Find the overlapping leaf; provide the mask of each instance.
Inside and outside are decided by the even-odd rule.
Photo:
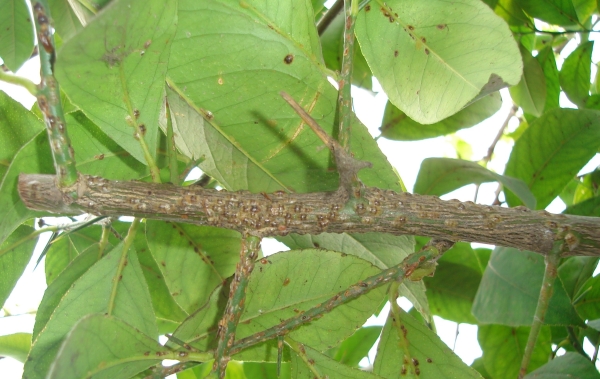
[[[200,167],[210,175],[223,176],[227,189],[248,189],[255,192],[282,189],[298,192],[332,190],[337,187],[338,177],[330,152],[278,94],[283,90],[295,98],[330,135],[334,135],[337,93],[327,80],[325,67],[320,56],[319,42],[314,25],[314,15],[310,1],[246,1],[242,3],[225,1],[200,1],[184,0],[179,2],[178,29],[172,48],[169,64],[169,85],[192,110],[205,117],[204,127],[213,129],[209,132],[222,137],[212,139],[213,144],[202,154],[221,164],[216,168],[210,163]],[[364,126],[354,120],[351,145],[356,157],[373,163],[373,169],[363,170],[358,175],[368,185],[399,190],[398,178]]]
[[[596,379],[600,378],[600,375],[594,365],[587,359],[579,353],[571,352],[567,352],[567,353],[554,359],[525,376],[525,379],[566,379],[570,378],[589,379]]]
[[[435,137],[452,133],[458,130],[476,125],[491,116],[499,110],[502,104],[502,100],[499,93],[493,93],[469,105],[455,114],[441,121],[428,125],[421,124],[411,119],[390,102],[387,103],[381,127],[382,136],[389,139],[398,140],[417,140]]]
[[[578,23],[577,13],[571,0],[545,0],[541,1],[529,0],[519,0],[515,2],[522,7],[525,12],[531,16],[552,24],[561,25],[577,25]]]
[[[427,158],[422,163],[414,188],[414,192],[421,194],[434,195],[440,196],[466,185],[474,183],[480,184],[486,182],[497,181],[501,183],[516,194],[528,207],[535,208],[536,200],[523,181],[506,175],[499,175],[474,162],[462,160],[443,158]]]
[[[579,45],[565,60],[559,75],[561,86],[568,98],[575,104],[581,108],[585,107],[589,94],[591,75],[592,52],[594,44],[594,41],[588,41]]]
[[[496,91],[500,88],[518,83],[521,77],[522,65],[518,49],[507,25],[484,3],[476,0],[447,1],[392,0],[387,2],[377,1],[366,6],[357,19],[356,33],[367,62],[393,104],[415,121],[425,124],[433,123],[449,117],[463,108],[475,98]]]
[[[404,330],[397,330],[393,321],[393,316],[390,312],[383,330],[374,365],[373,372],[386,378],[400,379],[419,369],[418,377],[443,379],[448,378],[482,378],[477,372],[461,361],[435,333],[406,313],[401,310],[401,318],[400,323],[404,326]],[[408,343],[408,351],[401,347],[398,333],[403,333]]]
[[[36,322],[33,346],[25,366],[25,376],[31,379],[46,377],[51,364],[57,353],[64,338],[76,322],[84,316],[93,313],[107,313],[123,319],[143,333],[154,338],[158,335],[149,293],[134,250],[124,251],[122,242],[85,272],[89,260],[74,268],[67,268],[51,285],[56,287],[56,291],[47,290],[39,311],[45,313],[47,317],[41,317],[39,313]],[[73,263],[78,262],[77,258]]]
[[[523,60],[523,76],[517,85],[509,89],[511,97],[515,103],[521,107],[525,113],[538,117],[543,114],[547,96],[546,89],[546,78],[540,62],[535,58],[531,54],[526,48],[521,45],[520,49]]]
[[[21,276],[30,260],[38,238],[31,238],[31,234],[34,230],[31,226],[20,225],[0,246],[0,271],[3,275],[0,275],[0,306],[3,306],[18,280]]]
[[[155,155],[158,139],[158,118],[161,106],[171,42],[175,31],[177,2],[127,0],[115,2],[108,7],[84,29],[64,44],[58,57],[56,75],[64,90],[94,123],[128,152],[141,162],[146,162],[140,142],[135,138],[133,124],[142,125],[145,130],[144,140],[151,156]]]
[[[528,128],[516,142],[511,154],[504,174],[524,181],[537,199],[536,209],[543,209],[554,199],[585,164],[594,156],[600,145],[600,112],[589,110],[555,109],[545,114],[530,124]],[[507,203],[512,206],[518,205],[522,202],[513,194],[506,192]]]
[[[0,357],[10,357],[15,359],[21,362],[25,362],[25,360],[29,352],[31,345],[31,334],[27,333],[16,333],[12,334],[0,336]]]
[[[31,56],[34,46],[33,25],[26,2],[22,0],[8,0],[3,2],[0,14],[0,57],[5,65],[12,71],[16,72],[27,59]]]
[[[473,314],[482,323],[489,323],[513,326],[524,326],[531,325],[537,304],[544,273],[544,257],[536,253],[520,251],[512,248],[495,248],[483,277],[473,305]],[[556,281],[544,321],[548,325],[571,325],[582,326],[583,323],[573,308],[571,301],[560,281]]]

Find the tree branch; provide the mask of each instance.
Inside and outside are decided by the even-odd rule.
[[[561,256],[600,256],[600,223],[598,218],[549,213],[545,211],[532,211],[524,207],[508,208],[482,205],[454,200],[443,201],[434,196],[415,195],[366,187],[360,202],[345,203],[345,197],[339,191],[298,194],[287,194],[282,191],[266,196],[245,191],[233,192],[152,183],[111,181],[102,178],[82,175],[76,185],[78,199],[63,195],[56,186],[55,175],[20,174],[18,187],[21,198],[28,208],[62,214],[80,214],[85,212],[97,215],[116,216],[124,215],[221,227],[246,232],[259,236],[279,236],[295,233],[301,234],[382,232],[397,235],[419,235],[454,241],[478,242],[548,254],[556,241],[562,241]]]

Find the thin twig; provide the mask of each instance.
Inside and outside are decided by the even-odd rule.
[[[217,370],[221,379],[225,378],[225,370],[230,357],[229,350],[234,343],[237,326],[244,309],[246,291],[253,268],[260,249],[260,238],[250,235],[246,235],[242,240],[242,244],[240,254],[240,261],[237,265],[233,280],[230,287],[230,296],[223,316],[219,323],[218,340],[218,346],[215,355],[215,362],[212,370]]]
[[[58,186],[75,199],[78,195],[76,188],[70,188],[76,184],[78,177],[74,155],[68,135],[61,100],[59,86],[54,76],[54,65],[56,57],[54,38],[52,32],[50,11],[47,0],[31,1],[38,42],[40,46],[39,53],[41,68],[41,80],[37,94],[38,105],[44,116],[57,176]]]
[[[493,141],[489,147],[486,156],[481,161],[486,165],[491,161],[495,148],[497,144],[503,135],[506,128],[507,128],[510,121],[515,115],[519,108],[516,104],[513,104],[506,118]]]
[[[419,252],[412,254],[407,257],[399,264],[382,272],[357,283],[338,293],[326,301],[294,317],[288,319],[275,326],[242,339],[236,342],[229,351],[231,356],[249,347],[274,338],[285,335],[298,327],[321,317],[326,313],[330,312],[334,308],[365,294],[372,290],[392,281],[398,281],[410,276],[422,267],[435,262],[451,247],[454,246],[452,242],[438,240],[424,246]]]
[[[0,69],[0,81],[16,85],[26,89],[31,95],[36,96],[38,91],[35,83],[26,78],[20,76],[7,73]]]
[[[528,339],[523,356],[518,378],[521,379],[526,375],[529,364],[540,330],[543,325],[546,313],[552,296],[554,283],[557,276],[557,271],[563,246],[560,242],[555,244],[551,252],[545,256],[545,271],[535,312]]]
[[[351,88],[355,39],[354,32],[356,19],[358,12],[358,4],[357,0],[344,0],[344,10],[345,24],[344,31],[342,65],[340,75],[338,95],[338,108],[339,130],[338,139],[341,146],[349,153],[350,149],[351,125],[353,112],[352,111],[352,105]]]
[[[318,20],[317,24],[317,28],[319,36],[321,36],[340,12],[343,8],[344,0],[337,0],[327,12]]]

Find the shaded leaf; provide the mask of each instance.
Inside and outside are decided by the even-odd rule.
[[[244,362],[243,367],[246,378],[257,379],[273,379],[277,378],[284,379],[290,379],[291,375],[290,371],[291,371],[290,363],[282,362],[281,367],[281,372],[278,378],[277,371],[277,363],[255,362]]]
[[[600,217],[600,197],[594,197],[590,199],[577,204],[566,207],[568,208],[562,213],[574,215],[585,216]]]
[[[246,306],[236,333],[236,339],[240,339],[278,324],[283,320],[293,317],[329,299],[339,292],[360,281],[382,271],[368,262],[351,255],[343,255],[334,251],[308,249],[287,251],[275,254],[259,262],[252,273],[246,296]],[[299,342],[307,344],[320,351],[336,346],[339,342],[354,333],[374,312],[383,299],[385,289],[379,288],[332,310],[322,317],[291,332],[289,336]]]
[[[2,12],[0,12],[0,56],[5,64],[11,71],[16,72],[22,65],[25,61],[29,59],[33,51],[34,45],[34,37],[33,26],[26,2],[22,0],[5,0],[2,5]]]
[[[291,377],[297,379],[313,379],[316,375],[311,369],[315,370],[321,375],[320,377],[356,379],[376,379],[381,377],[372,373],[347,366],[332,359],[312,348],[308,346],[301,346],[305,353],[308,362],[304,362],[300,355],[292,354],[291,367]],[[309,369],[308,364],[314,366]]]
[[[414,188],[415,193],[440,196],[466,185],[474,183],[478,184],[488,182],[498,181],[519,196],[520,199],[531,208],[535,207],[536,201],[524,182],[511,176],[497,174],[481,166],[475,162],[445,158],[426,158],[422,163]]]
[[[149,154],[154,157],[158,141],[158,118],[162,102],[162,98],[171,42],[175,31],[176,2],[127,0],[114,3],[97,16],[87,27],[72,38],[65,42],[58,57],[56,75],[64,90],[78,107],[109,136],[140,162],[146,162],[140,142],[134,138],[134,129],[129,124],[145,125],[146,132],[143,138],[148,147]]]
[[[386,2],[388,9],[374,5],[365,7],[357,18],[356,35],[369,65],[392,103],[414,120],[424,124],[434,123],[453,115],[476,98],[517,83],[521,77],[522,65],[518,49],[506,24],[482,1],[468,0],[449,2],[442,1],[394,0]]]
[[[597,257],[569,257],[559,266],[558,273],[559,277],[562,282],[565,289],[570,298],[574,300],[576,295],[584,283],[590,278],[591,278],[597,266],[599,258]]]
[[[540,1],[530,0],[518,0],[517,2],[523,9],[528,14],[533,17],[544,21],[553,24],[565,26],[578,24],[577,14],[571,0],[544,0]]]
[[[226,142],[213,152],[207,151],[204,155],[215,154],[214,160],[221,161],[221,171],[228,189],[244,188],[254,192],[270,192],[281,189],[299,192],[325,191],[337,189],[338,177],[330,152],[279,95],[280,91],[285,91],[295,98],[330,135],[335,135],[337,92],[326,79],[328,73],[320,57],[319,41],[314,24],[314,14],[310,1],[245,1],[242,5],[236,2],[183,0],[179,2],[178,29],[173,45],[169,64],[168,85],[200,115],[211,113],[209,124]],[[397,176],[364,126],[356,118],[352,127],[352,149],[356,157],[373,163],[373,169],[360,171],[359,176],[364,183],[381,188],[400,190]]]
[[[46,303],[49,308],[44,310],[46,314],[51,314],[44,326],[40,325],[37,329],[38,333],[33,342],[33,346],[25,366],[25,374],[29,379],[44,378],[65,337],[73,325],[84,316],[93,313],[110,313],[114,316],[123,318],[132,326],[149,336],[156,338],[158,334],[155,322],[155,317],[147,287],[138,261],[134,251],[124,251],[122,242],[74,281],[68,290],[62,294],[57,290],[56,298],[50,299]],[[70,272],[68,267],[54,282],[59,284],[62,277]],[[121,258],[124,253],[127,264],[121,267]],[[82,266],[77,266],[77,271],[81,270]],[[40,312],[44,309],[40,305]],[[121,274],[117,276],[120,269]]]
[[[48,375],[48,379],[76,379],[85,377],[119,379],[126,379],[160,362],[166,354],[176,355],[167,348],[159,344],[156,340],[140,332],[118,318],[107,315],[93,314],[85,317],[75,324],[63,343]],[[115,336],[118,336],[119,343],[115,343]]]
[[[23,273],[33,254],[33,250],[37,242],[37,234],[33,235],[35,229],[29,226],[21,225],[0,245],[0,281],[0,308],[3,306],[17,282]]]
[[[554,52],[551,45],[539,50],[538,54],[535,58],[541,65],[545,78],[546,91],[545,89],[546,97],[544,107],[544,113],[552,109],[560,107],[559,102],[560,91],[559,72],[557,68]]]
[[[483,362],[486,370],[492,378],[513,378],[517,377],[530,329],[529,327],[512,327],[497,325],[480,325],[478,328],[478,340],[483,352]],[[537,342],[533,350],[528,368],[528,373],[548,362],[551,352],[551,334],[549,328],[543,327],[540,332]]]
[[[476,371],[468,366],[457,356],[450,349],[434,332],[408,314],[401,310],[401,323],[404,327],[405,333],[409,348],[407,352],[401,346],[398,335],[399,331],[394,325],[392,312],[388,317],[381,336],[373,369],[374,373],[390,379],[398,379],[406,377],[408,373],[412,373],[416,366],[420,371],[419,378],[478,378],[482,377]],[[410,362],[404,362],[404,356],[410,357]]]
[[[210,295],[210,291],[234,273],[236,264],[239,260],[239,253],[241,246],[241,238],[239,232],[212,227],[154,221],[149,220],[146,224],[146,234],[148,246],[160,270],[171,295],[180,307],[189,314],[195,311],[207,301]]]
[[[596,276],[588,279],[581,287],[575,296],[574,304],[577,311],[582,318],[590,320],[600,319],[600,276]]]
[[[52,13],[53,25],[63,41],[66,41],[83,29],[83,26],[81,20],[87,21],[93,15],[90,11],[76,3],[68,0],[47,0]],[[75,11],[71,4],[72,4],[76,6]]]
[[[459,242],[439,259],[434,276],[424,278],[424,282],[427,288],[427,296],[433,313],[445,319],[460,323],[478,324],[471,312],[475,296],[491,253],[489,249],[472,249],[470,244]]]
[[[504,174],[523,180],[537,199],[536,209],[544,209],[562,190],[577,173],[595,154],[600,143],[600,112],[591,110],[553,109],[530,124],[528,128],[516,142],[509,159]],[[505,192],[509,206],[515,206],[521,203],[513,193]]]
[[[575,104],[581,108],[585,107],[587,99],[589,98],[589,92],[591,84],[591,60],[594,41],[587,41],[580,44],[565,60],[563,64],[559,75],[561,87],[569,99]]]
[[[532,372],[525,376],[525,379],[569,379],[573,378],[582,379],[595,379],[600,378],[598,371],[591,362],[580,354],[576,353],[568,352],[565,355],[559,356]]]
[[[521,45],[520,50],[523,61],[523,74],[518,84],[509,89],[511,97],[517,105],[521,107],[525,113],[538,117],[542,115],[546,101],[546,81],[545,74],[540,63],[531,54],[526,48]]]
[[[31,345],[31,334],[27,333],[17,333],[13,334],[0,336],[0,357],[10,357],[17,360],[24,363],[29,352]]]
[[[359,329],[351,336],[342,342],[340,346],[329,350],[325,354],[339,362],[347,365],[351,367],[358,367],[361,360],[368,355],[370,350],[380,335],[382,330],[382,326],[367,326]]]
[[[421,124],[411,119],[403,112],[391,103],[387,103],[381,127],[380,128],[383,137],[394,140],[417,140],[435,137],[452,133],[458,130],[476,125],[496,113],[500,108],[502,104],[502,100],[500,94],[496,92],[488,95],[467,106],[455,114],[441,121],[428,125]]]
[[[472,311],[475,317],[482,323],[507,325],[512,326],[529,326],[533,321],[545,269],[544,258],[540,254],[509,248],[497,247],[492,254],[484,274],[474,302]],[[543,322],[548,325],[568,325],[583,326],[582,320],[578,317],[560,280],[556,280],[554,286],[554,290]]]

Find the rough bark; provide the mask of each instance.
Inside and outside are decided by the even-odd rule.
[[[600,256],[600,223],[597,218],[554,214],[543,211],[532,211],[524,207],[508,208],[482,205],[454,200],[443,201],[436,197],[401,193],[375,188],[364,188],[362,198],[348,200],[342,191],[304,194],[232,192],[211,190],[194,187],[178,187],[166,184],[112,181],[98,177],[80,176],[77,186],[78,197],[75,201],[58,190],[54,176],[22,174],[19,179],[19,193],[26,206],[32,209],[62,214],[79,214],[85,212],[97,215],[118,216],[123,215],[222,227],[265,237],[297,233],[301,234],[382,232],[397,235],[420,235],[455,241],[477,242],[528,250],[544,254],[549,253],[555,243],[562,243],[562,256],[581,255]]]

